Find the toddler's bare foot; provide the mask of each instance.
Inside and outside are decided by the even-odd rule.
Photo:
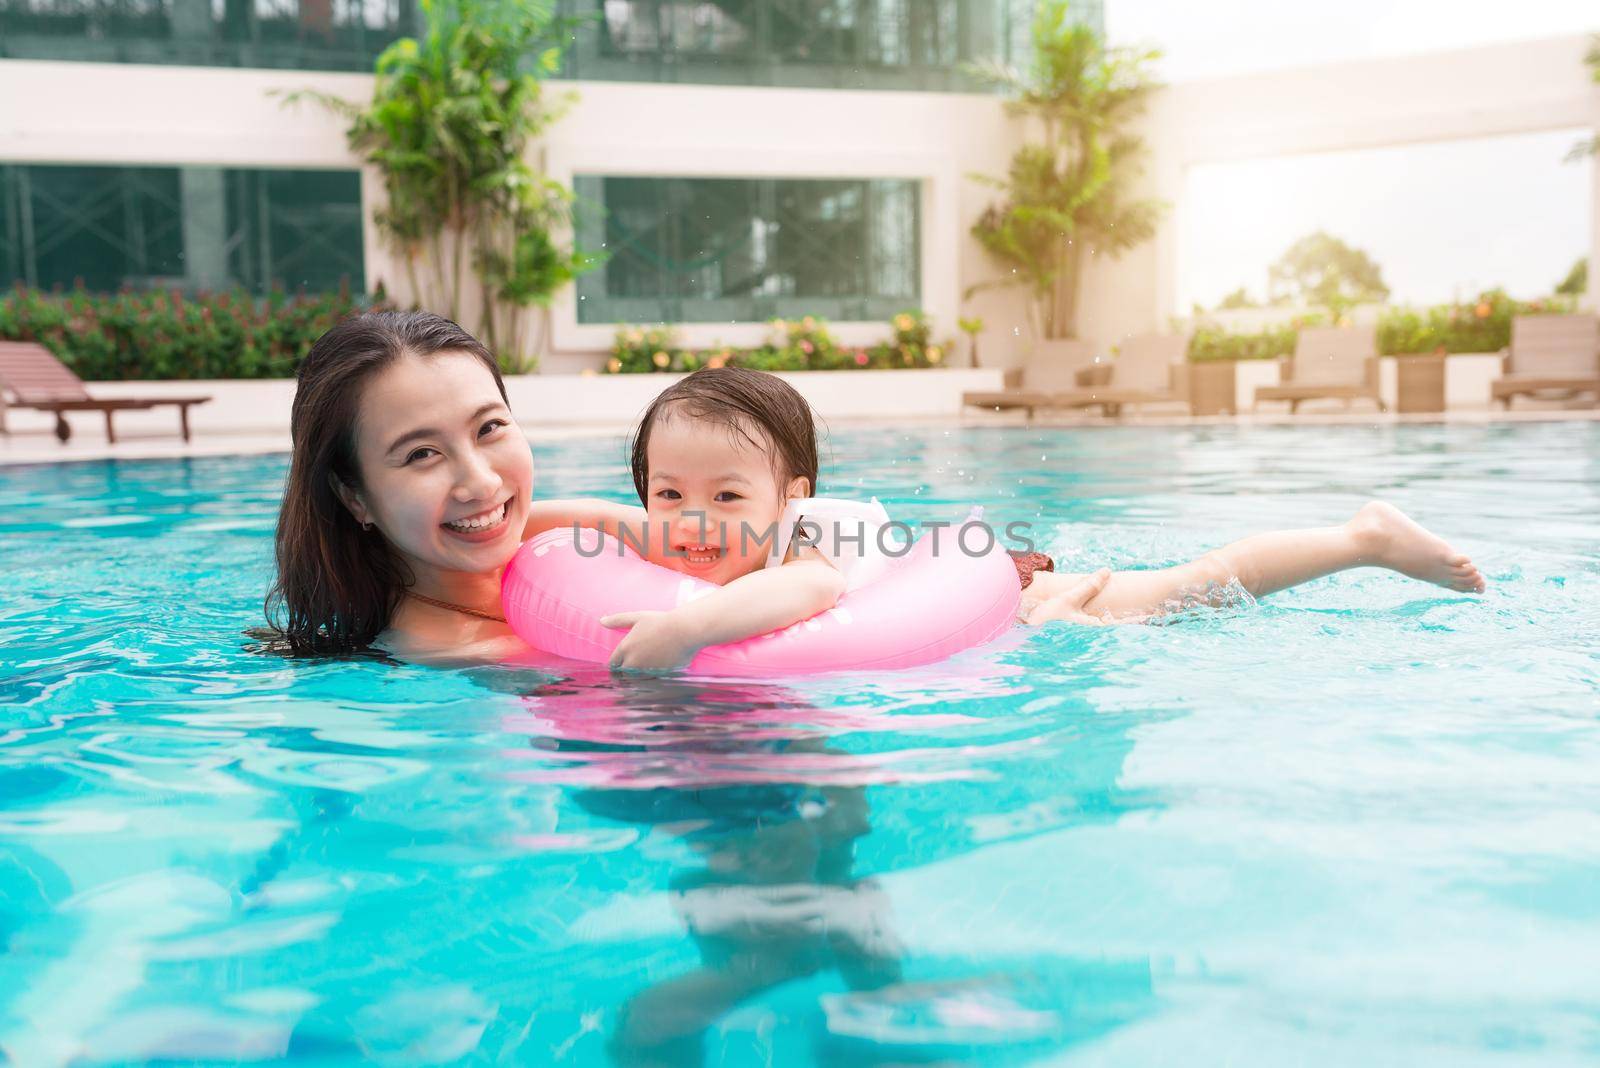
[[[1360,509],[1346,526],[1364,547],[1368,563],[1389,568],[1411,577],[1462,592],[1484,592],[1485,581],[1469,558],[1389,504],[1381,502],[1371,502]]]

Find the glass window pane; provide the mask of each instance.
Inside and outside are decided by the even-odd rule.
[[[580,246],[604,248],[611,256],[604,266],[579,280],[579,322],[733,322],[812,314],[838,320],[877,320],[920,302],[920,239],[919,184],[916,180],[828,180],[622,177],[578,176]]]
[[[355,292],[365,289],[359,173],[351,171],[288,171],[123,167],[0,165],[0,283],[112,291],[123,287],[203,289],[242,287],[260,295],[272,289],[326,291],[348,284]]]

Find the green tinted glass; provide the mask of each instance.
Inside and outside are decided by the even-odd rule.
[[[718,0],[562,0],[562,10],[583,20],[566,62],[566,76],[589,79],[876,89],[963,90],[977,87],[962,65],[990,59],[1013,65],[1023,59],[1034,0]],[[1098,20],[1099,0],[1090,0],[1083,17]]]
[[[694,179],[581,176],[577,177],[579,247],[604,249],[610,257],[604,266],[579,278],[579,322],[730,322],[813,315],[844,321],[881,319],[920,302],[920,230],[919,183],[913,180]]]
[[[0,165],[0,283],[110,291],[124,286],[223,289],[239,286],[260,294],[275,288],[326,292],[348,284],[355,292],[365,289],[359,175],[355,172]]]
[[[878,89],[970,90],[978,87],[962,66],[989,60],[1019,66],[1026,58],[1033,0],[552,0],[557,13],[575,22],[561,75],[578,79]],[[423,19],[414,0],[0,0],[0,57],[294,69],[369,70],[384,46],[401,36],[417,36]],[[1079,0],[1080,18],[1097,27],[1103,25],[1102,0]]]
[[[340,70],[369,70],[381,50],[398,37],[415,35],[419,24],[415,0],[93,0],[0,0],[0,58],[52,59],[208,66]]]

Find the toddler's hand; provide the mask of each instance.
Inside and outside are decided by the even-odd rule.
[[[673,670],[685,666],[702,647],[673,613],[660,611],[617,612],[599,619],[602,626],[612,629],[630,628],[610,659],[610,668],[639,671]]]
[[[1102,626],[1108,621],[1090,614],[1085,610],[1086,604],[1104,590],[1111,574],[1110,570],[1104,568],[1084,577],[1067,589],[1033,608],[1026,617],[1026,622],[1031,625],[1041,625],[1046,622],[1058,620],[1080,625]]]

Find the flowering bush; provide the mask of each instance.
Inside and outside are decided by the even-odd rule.
[[[1380,319],[1378,330],[1379,349],[1384,355],[1435,352],[1495,352],[1509,346],[1512,319],[1518,315],[1558,314],[1572,311],[1575,305],[1573,298],[1553,298],[1523,302],[1512,299],[1503,290],[1495,289],[1481,294],[1475,301],[1418,309],[1400,308],[1386,311]]]
[[[889,367],[929,367],[941,365],[948,343],[942,346],[932,343],[930,326],[921,310],[898,313],[891,320],[893,334],[890,341],[873,347],[870,360],[874,366]]]
[[[606,370],[611,373],[645,373],[690,370],[695,368],[684,366],[684,360],[692,355],[678,347],[674,329],[663,326],[650,327],[625,327],[617,331]]]
[[[373,306],[370,300],[354,298],[348,293],[290,296],[278,293],[260,300],[245,292],[202,293],[187,297],[176,290],[95,294],[77,290],[60,294],[18,286],[0,298],[0,340],[40,341],[84,380],[127,380],[291,377],[311,343],[344,315]]]
[[[618,330],[606,367],[607,373],[634,373],[658,371],[692,371],[702,367],[736,366],[766,371],[831,370],[866,368],[941,367],[948,346],[931,342],[931,326],[920,310],[898,313],[891,321],[891,339],[870,347],[843,346],[834,338],[824,320],[809,316],[796,320],[772,320],[772,334],[767,343],[755,348],[717,347],[696,352],[679,348],[676,331],[669,327],[623,327]]]
[[[1420,308],[1397,307],[1384,310],[1377,323],[1378,352],[1383,355],[1468,352],[1496,352],[1509,346],[1512,320],[1517,316],[1567,313],[1575,307],[1573,298],[1560,297],[1518,302],[1498,288],[1467,302]],[[1189,357],[1191,361],[1269,359],[1292,355],[1300,328],[1330,323],[1324,314],[1311,313],[1289,323],[1253,333],[1229,333],[1212,324],[1198,324],[1191,338]],[[1335,325],[1347,325],[1349,320],[1341,318]]]

